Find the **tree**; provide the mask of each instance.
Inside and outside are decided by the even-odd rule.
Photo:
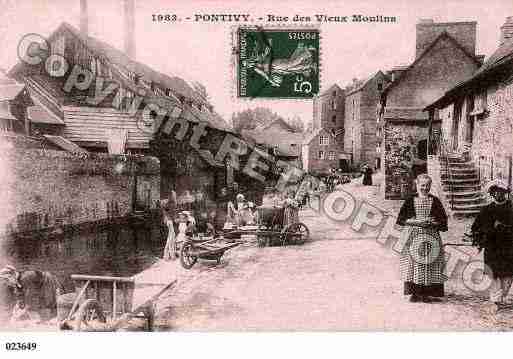
[[[264,107],[257,107],[253,109],[249,109],[238,112],[232,114],[232,124],[235,131],[239,133],[243,130],[252,130],[260,126],[266,125],[278,119],[282,119],[298,132],[303,132],[304,126],[299,116],[295,116],[292,120],[286,120],[282,117],[269,109]]]

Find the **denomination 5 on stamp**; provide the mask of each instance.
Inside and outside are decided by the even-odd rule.
[[[257,27],[253,28],[242,27],[237,30],[238,53],[237,64],[237,96],[251,98],[311,98],[319,92],[319,47],[320,41],[318,29],[269,29]]]

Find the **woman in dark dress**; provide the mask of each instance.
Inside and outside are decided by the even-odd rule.
[[[372,185],[372,171],[370,167],[366,164],[363,168],[363,179],[362,184],[367,186]]]
[[[231,197],[226,188],[227,187],[223,187],[220,192],[217,198],[217,205],[216,214],[215,227],[216,231],[220,231],[223,229],[227,219],[228,205],[231,201]]]
[[[440,200],[430,193],[431,179],[427,174],[421,174],[416,180],[418,192],[415,196],[408,198],[403,204],[397,219],[397,224],[405,227],[403,235],[407,236],[406,243],[401,254],[400,263],[401,276],[404,282],[404,295],[411,295],[410,302],[416,302],[420,301],[427,302],[435,301],[431,297],[444,297],[444,282],[447,278],[443,273],[445,261],[443,248],[439,232],[444,232],[448,230],[446,213]]]

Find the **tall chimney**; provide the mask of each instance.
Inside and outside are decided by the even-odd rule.
[[[124,50],[127,56],[135,60],[136,53],[135,40],[135,17],[134,10],[135,6],[134,1],[136,0],[124,0]]]
[[[88,34],[88,17],[87,0],[80,0],[80,30],[81,34],[87,36]]]
[[[500,37],[500,45],[501,45],[507,41],[512,41],[513,39],[513,16],[508,16],[510,17],[507,17],[505,22],[503,26],[499,29],[501,30]]]

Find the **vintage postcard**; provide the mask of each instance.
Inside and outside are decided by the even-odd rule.
[[[52,0],[0,0],[0,315],[0,331],[10,333],[41,331],[61,334],[65,332],[374,331],[511,331],[513,327],[513,170],[513,2],[502,0],[456,2],[452,1],[278,1]],[[38,351],[38,341],[10,341],[3,351]]]
[[[265,29],[261,27],[251,28],[240,27],[237,32],[236,54],[238,55],[237,64],[238,96],[254,98],[260,97],[279,98],[311,98],[319,93],[319,63],[318,59],[320,36],[319,31],[315,31],[297,28],[293,29]]]

